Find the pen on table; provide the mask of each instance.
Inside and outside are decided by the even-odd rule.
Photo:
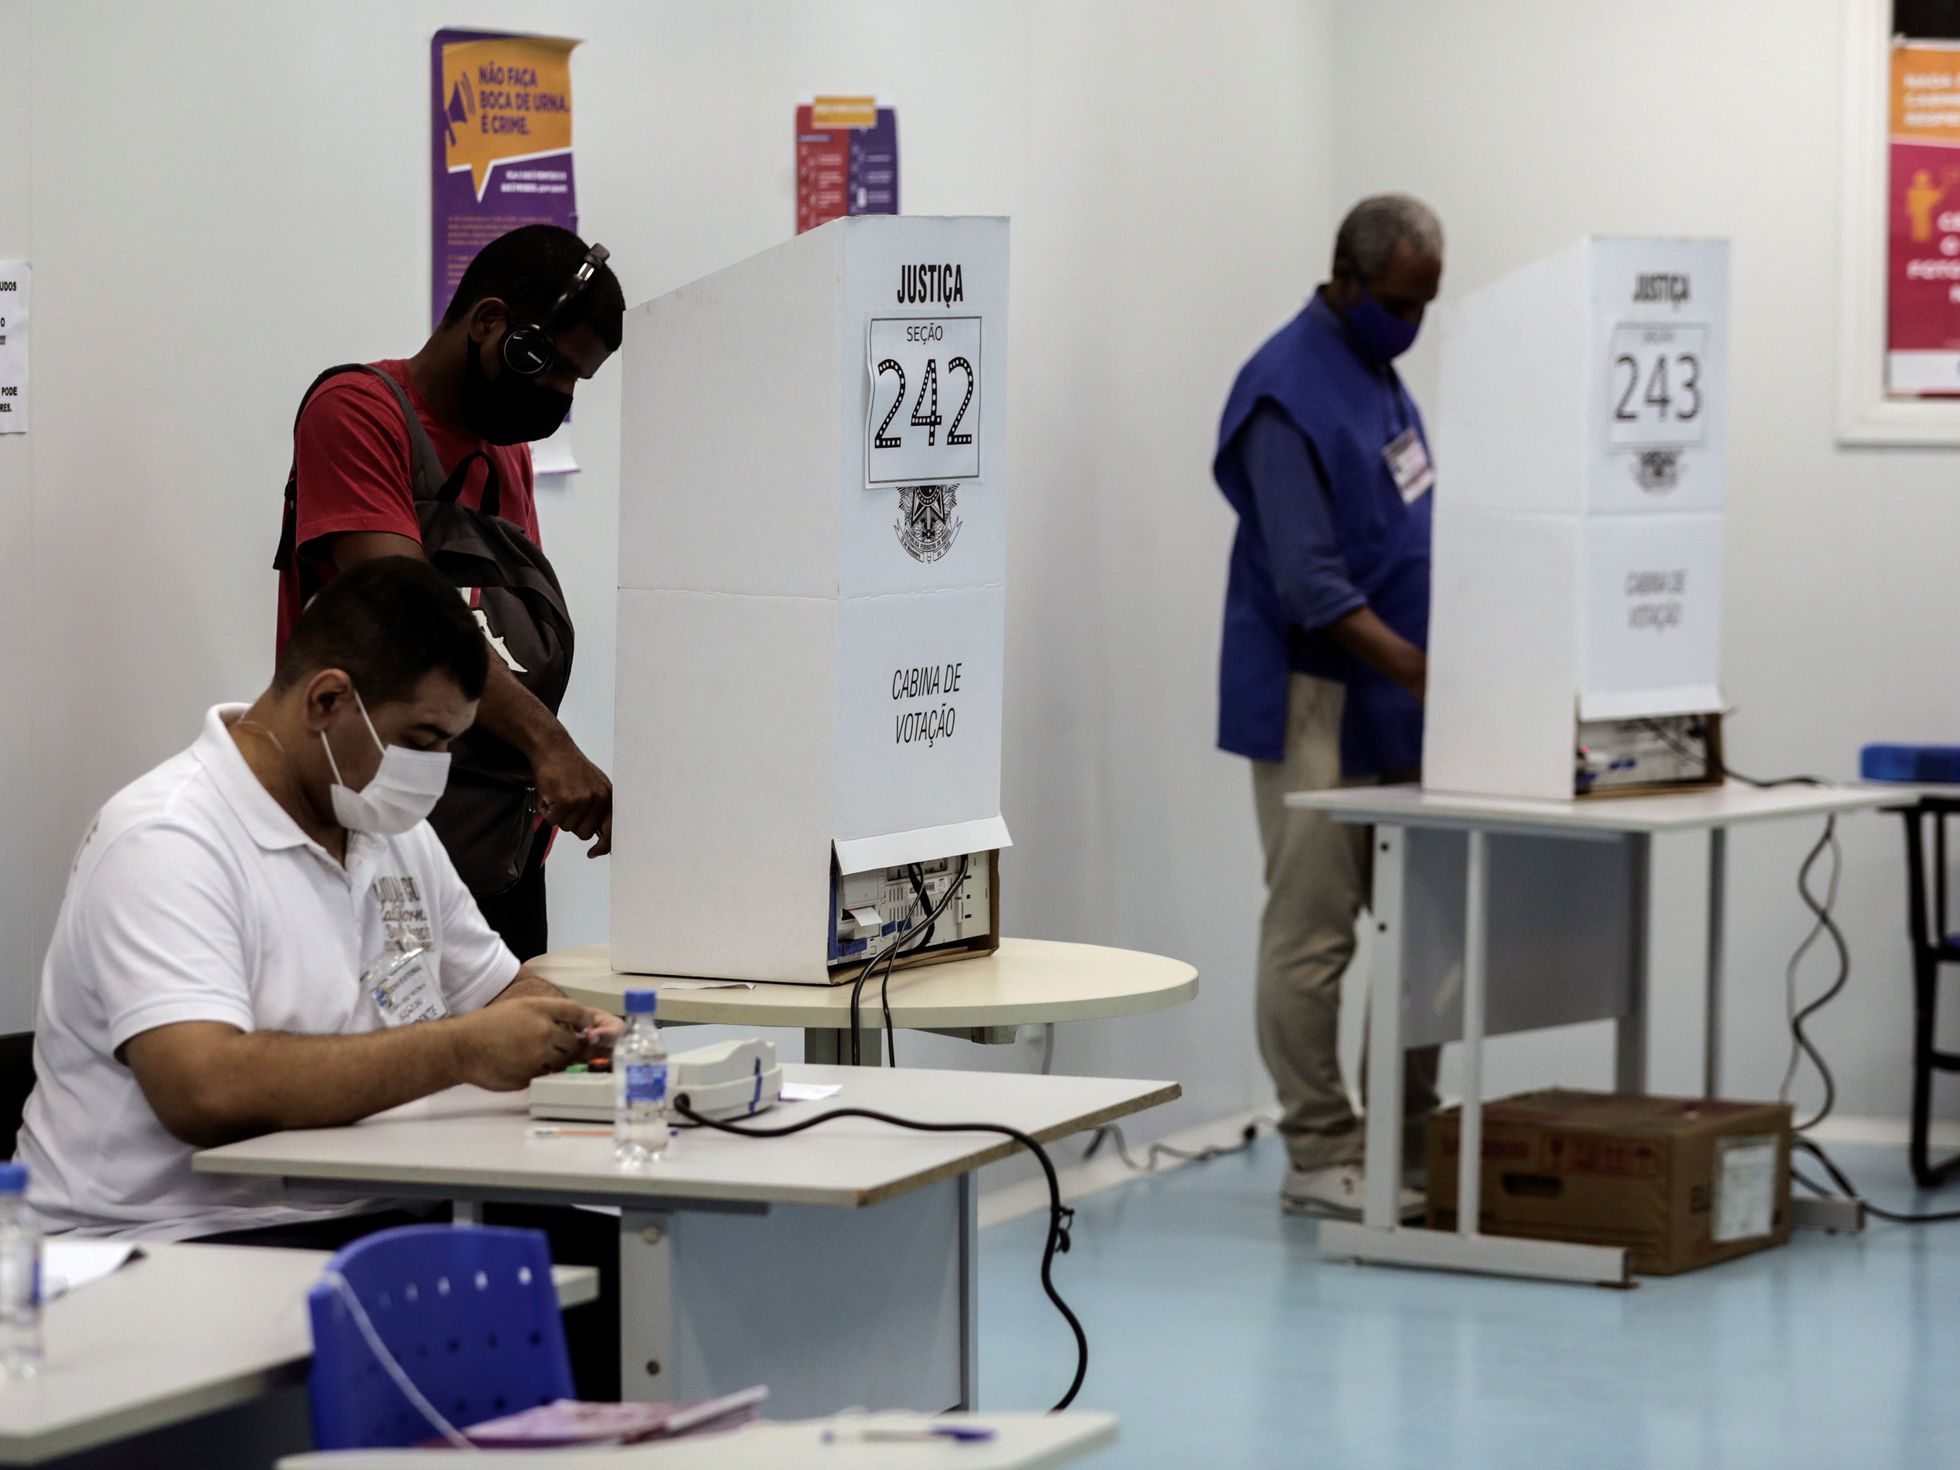
[[[530,1137],[587,1136],[612,1136],[613,1129],[604,1127],[573,1127],[534,1125],[529,1130]]]
[[[928,1442],[940,1439],[963,1443],[992,1441],[997,1433],[992,1427],[941,1424],[921,1427],[867,1426],[842,1430],[834,1428],[824,1430],[823,1441],[827,1444],[853,1440],[870,1443]]]

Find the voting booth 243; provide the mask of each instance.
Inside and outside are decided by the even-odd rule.
[[[1008,228],[1005,219],[874,216],[839,219],[627,313],[624,347],[611,961],[620,971],[817,982],[846,979],[887,949],[903,964],[998,947],[997,853],[1010,842],[1000,811],[1004,609]]]
[[[1728,246],[1711,240],[1599,238],[1584,240],[1472,294],[1443,316],[1423,783],[1430,791],[1565,801],[1720,781],[1719,654],[1727,347]],[[1631,845],[1498,832],[1490,836],[1486,876],[1487,1036],[1626,1016],[1635,1002],[1636,895],[1645,880]],[[1468,840],[1461,830],[1406,832],[1403,1045],[1438,1045],[1461,1038]]]
[[[1720,781],[1719,670],[1728,342],[1728,245],[1721,240],[1589,238],[1479,290],[1443,316],[1424,781],[1431,790],[1553,799]]]

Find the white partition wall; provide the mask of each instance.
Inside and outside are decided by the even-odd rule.
[[[1437,454],[1440,476],[1436,517],[1424,779],[1432,789],[1552,798],[1571,797],[1578,723],[1710,713],[1720,708],[1721,545],[1726,424],[1728,251],[1725,241],[1598,238],[1584,240],[1472,294],[1443,316]]]
[[[32,581],[25,575],[0,578],[0,621],[15,632],[0,653],[0,678],[16,695],[0,719],[0,761],[14,773],[33,769],[32,724],[37,667],[45,661],[30,632],[32,625]],[[34,938],[39,917],[30,886],[17,880],[8,884],[0,901],[0,971],[0,1034],[30,1029],[37,1005],[32,979],[38,975],[41,952]],[[0,435],[0,542],[30,556],[33,544],[32,443],[27,434]],[[30,163],[26,146],[0,148],[0,259],[32,259]],[[0,44],[0,135],[18,141],[29,137],[29,47]],[[36,783],[16,779],[0,795],[0,831],[21,835],[32,830]],[[0,37],[25,37],[31,22],[25,0],[0,0]],[[25,866],[25,856],[15,853],[12,860]]]
[[[828,972],[832,868],[844,874],[997,850],[1008,842],[1000,811],[1004,606],[1008,226],[1002,218],[865,217],[837,221],[629,312],[624,349],[612,945],[620,969],[742,978],[822,980]]]

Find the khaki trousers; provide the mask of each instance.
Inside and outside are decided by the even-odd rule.
[[[1297,673],[1290,678],[1285,756],[1281,762],[1252,761],[1255,806],[1264,853],[1268,896],[1261,923],[1256,992],[1258,1042],[1282,1110],[1280,1129],[1295,1167],[1313,1169],[1362,1160],[1364,1138],[1340,1071],[1338,1048],[1341,981],[1356,949],[1355,922],[1371,891],[1372,829],[1336,823],[1325,813],[1285,809],[1282,798],[1291,791],[1328,789],[1344,784],[1374,784],[1380,777],[1343,783],[1339,766],[1343,685]],[[1428,1113],[1436,1107],[1437,1048],[1413,1049],[1406,1058],[1404,1120],[1411,1140],[1419,1140]],[[1405,1152],[1405,1163],[1418,1162],[1422,1154]]]

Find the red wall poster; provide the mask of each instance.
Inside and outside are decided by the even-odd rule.
[[[1886,390],[1893,397],[1960,396],[1960,43],[1898,40],[1892,48],[1889,139]]]

